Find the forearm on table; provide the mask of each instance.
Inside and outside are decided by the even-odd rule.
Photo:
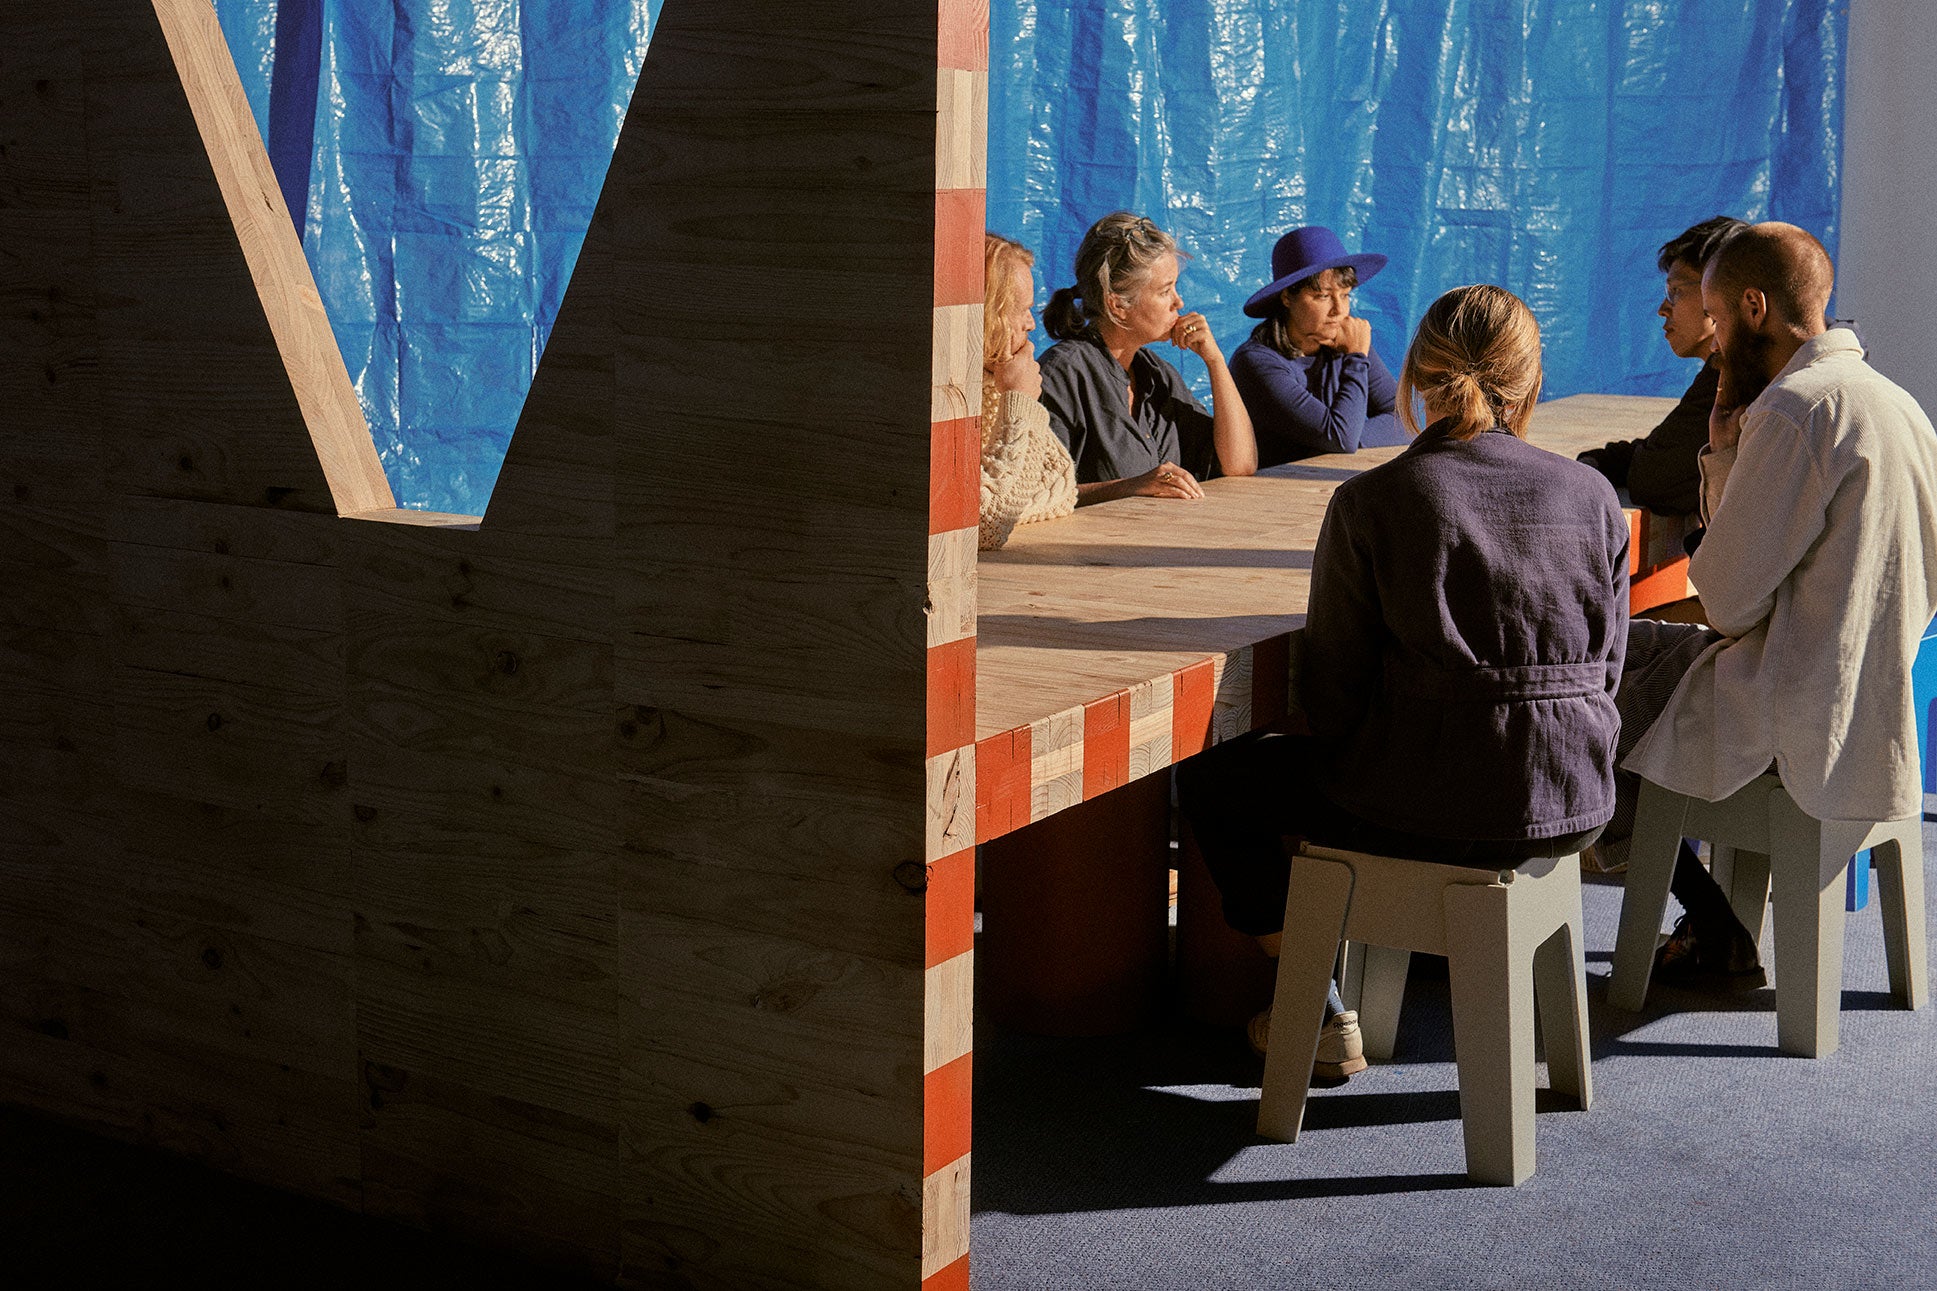
[[[1330,406],[1304,388],[1287,381],[1273,381],[1260,395],[1254,419],[1271,433],[1313,452],[1356,452],[1363,436],[1368,414],[1367,389],[1363,381],[1347,370]]]
[[[1116,479],[1104,481],[1080,482],[1076,485],[1076,505],[1083,506],[1133,496],[1135,487],[1131,479]]]
[[[1638,448],[1628,466],[1626,485],[1633,504],[1662,514],[1684,515],[1697,511],[1700,505],[1700,481],[1698,472],[1691,469],[1691,459],[1685,450],[1678,454],[1652,449],[1644,444]]]
[[[1686,514],[1700,510],[1701,484],[1696,462],[1709,437],[1707,409],[1698,411],[1686,399],[1643,439],[1625,445],[1629,457],[1624,467],[1630,498],[1638,505],[1663,513]]]
[[[1019,521],[1028,501],[1021,475],[1026,455],[1025,429],[1013,401],[1005,395],[991,417],[985,418],[980,467],[980,545],[985,549],[1000,545]]]

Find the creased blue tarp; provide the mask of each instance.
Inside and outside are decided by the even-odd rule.
[[[660,0],[217,0],[219,13],[265,138],[290,138],[280,90],[305,73],[314,79],[314,138],[303,217],[305,250],[399,504],[472,514],[483,512],[596,201]],[[313,69],[287,46],[303,8],[318,15]],[[288,189],[297,160],[277,156],[278,176]]]
[[[1659,338],[1654,248],[1687,225],[1718,212],[1798,222],[1835,247],[1845,19],[1835,0],[998,0],[991,8],[989,224],[1036,249],[1044,291],[1065,283],[1083,229],[1109,209],[1137,209],[1170,229],[1193,256],[1181,283],[1188,305],[1208,314],[1228,354],[1249,330],[1238,306],[1263,280],[1275,235],[1300,223],[1330,223],[1352,246],[1390,254],[1393,265],[1358,294],[1379,348],[1396,362],[1415,319],[1442,289],[1479,279],[1505,284],[1533,305],[1546,337],[1548,396],[1590,391],[1678,394],[1691,372]],[[304,217],[305,249],[400,503],[482,513],[600,187],[660,0],[216,0],[258,121],[282,147],[278,177],[296,189],[301,116],[290,78],[312,75],[318,90]],[[314,53],[288,48],[298,9],[316,16]],[[1181,366],[1203,388],[1201,364]]]
[[[1269,247],[1284,230],[1312,222],[1337,228],[1351,248],[1388,253],[1393,264],[1356,296],[1381,351],[1397,362],[1419,315],[1443,289],[1477,280],[1502,284],[1528,300],[1544,330],[1548,397],[1588,391],[1679,395],[1694,365],[1674,359],[1659,335],[1656,248],[1688,225],[1718,213],[1790,220],[1816,232],[1835,253],[1844,39],[1843,9],[1831,0],[1633,0],[1018,0],[992,6],[988,223],[1036,250],[1043,294],[1067,283],[1083,229],[1110,209],[1131,208],[1166,227],[1192,256],[1180,285],[1187,305],[1208,315],[1227,353],[1249,333],[1241,302],[1268,279]],[[1202,365],[1185,358],[1180,367],[1204,389]]]

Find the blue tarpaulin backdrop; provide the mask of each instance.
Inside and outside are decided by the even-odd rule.
[[[1659,339],[1655,247],[1687,225],[1718,212],[1798,222],[1835,247],[1845,20],[1835,0],[996,0],[991,19],[989,224],[1036,248],[1043,291],[1064,284],[1083,228],[1109,209],[1132,208],[1168,227],[1192,255],[1181,284],[1188,305],[1208,314],[1228,353],[1249,330],[1238,306],[1265,279],[1271,242],[1290,226],[1322,222],[1394,263],[1358,294],[1380,349],[1397,360],[1411,323],[1444,288],[1481,279],[1509,286],[1532,304],[1545,332],[1549,396],[1592,390],[1676,395],[1692,372]],[[305,247],[401,504],[482,512],[589,217],[660,0],[216,0],[291,207],[303,209]]]
[[[1194,256],[1181,281],[1186,304],[1209,317],[1228,353],[1249,331],[1240,304],[1265,282],[1275,235],[1307,222],[1337,228],[1350,248],[1386,252],[1393,264],[1357,296],[1395,370],[1412,324],[1441,291],[1467,282],[1495,281],[1525,298],[1543,326],[1549,397],[1587,391],[1678,395],[1693,372],[1659,338],[1657,247],[1690,224],[1717,213],[1792,220],[1836,245],[1844,22],[1837,0],[1136,0],[996,4],[991,49],[989,224],[1036,249],[1045,292],[1074,280],[1070,265],[1085,227],[1118,206],[1152,217]]]
[[[305,250],[399,504],[475,514],[484,510],[590,218],[661,0],[217,0],[217,9],[292,211],[301,211]]]

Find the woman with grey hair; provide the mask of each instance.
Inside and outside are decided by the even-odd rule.
[[[1044,313],[1045,328],[1057,342],[1040,359],[1042,395],[1053,429],[1075,461],[1079,505],[1133,495],[1194,500],[1203,496],[1200,480],[1216,475],[1250,475],[1257,469],[1257,446],[1249,419],[1218,344],[1202,314],[1185,312],[1176,288],[1181,259],[1176,243],[1149,220],[1124,211],[1102,217],[1086,234],[1075,259],[1076,285],[1056,291]],[[1211,379],[1214,414],[1192,395],[1180,371],[1147,348],[1162,340],[1192,352],[1205,362]]]

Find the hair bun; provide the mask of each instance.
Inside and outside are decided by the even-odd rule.
[[[1421,320],[1399,375],[1399,414],[1407,428],[1419,432],[1412,404],[1415,393],[1425,395],[1428,407],[1448,437],[1467,440],[1499,425],[1522,435],[1540,391],[1541,377],[1538,324],[1524,303],[1504,289],[1487,283],[1452,289],[1435,301]]]

